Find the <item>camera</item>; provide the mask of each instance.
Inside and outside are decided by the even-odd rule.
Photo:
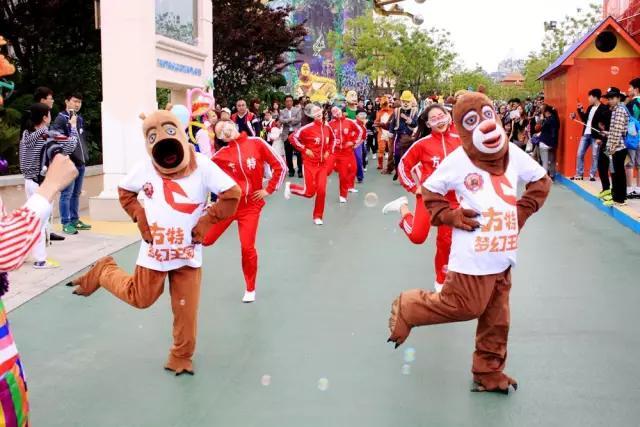
[[[47,136],[47,139],[41,150],[39,157],[40,159],[40,171],[36,180],[39,185],[44,182],[48,168],[56,155],[59,154],[63,154],[63,144],[68,141],[68,137],[62,134],[52,134]]]

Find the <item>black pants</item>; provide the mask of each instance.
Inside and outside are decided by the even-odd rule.
[[[364,152],[368,154],[368,150],[370,150],[372,154],[377,154],[378,149],[377,138],[375,134],[373,134],[367,136],[366,145],[367,150]]]
[[[611,186],[610,187],[609,173],[609,158],[605,152],[606,150],[603,144],[599,151],[598,163],[597,168],[598,166],[598,172],[600,179],[602,187],[602,191],[610,190]]]
[[[627,148],[614,153],[612,157],[614,170],[611,174],[612,186],[612,197],[614,202],[621,203],[625,202],[626,198],[626,188],[627,184],[626,179],[625,161],[627,156]]]
[[[293,162],[293,157],[295,156],[297,160],[298,172],[299,174],[302,173],[303,169],[302,167],[303,163],[302,157],[300,152],[295,149],[288,140],[288,137],[285,143],[285,151],[286,163],[290,174],[293,174],[295,170]]]

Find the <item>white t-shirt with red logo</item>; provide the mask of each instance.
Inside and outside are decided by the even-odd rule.
[[[197,169],[189,176],[175,180],[163,179],[155,169],[150,157],[139,163],[121,182],[119,186],[126,190],[138,193],[142,200],[146,215],[153,239],[152,243],[141,242],[137,265],[158,271],[170,271],[186,266],[197,268],[202,266],[202,246],[191,244],[191,232],[201,217],[207,205],[208,197],[211,192],[217,194],[233,187],[237,184],[215,164],[203,155],[196,152]]]
[[[541,179],[546,175],[546,171],[528,155],[514,144],[510,144],[508,168],[503,176],[494,176],[474,165],[461,146],[448,156],[425,182],[424,186],[430,191],[444,195],[450,191],[455,191],[461,207],[465,209],[472,209],[481,214],[477,219],[483,226],[472,232],[454,229],[448,267],[449,271],[472,275],[487,275],[501,273],[511,266],[515,266],[518,243],[517,190],[519,182],[529,183]]]

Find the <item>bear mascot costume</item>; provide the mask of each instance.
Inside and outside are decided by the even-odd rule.
[[[234,215],[242,192],[234,181],[209,159],[194,151],[178,118],[172,112],[161,110],[143,118],[143,132],[149,157],[141,161],[119,184],[119,198],[123,208],[140,229],[142,240],[134,274],[130,275],[119,268],[112,257],[106,257],[97,261],[86,274],[72,281],[68,286],[75,286],[74,294],[88,297],[101,286],[123,301],[141,310],[152,305],[163,293],[165,280],[168,276],[173,316],[173,342],[165,368],[177,375],[194,373],[192,358],[195,349],[197,316],[200,294],[203,238],[212,225]],[[207,208],[208,197],[211,192],[218,195],[218,200]],[[144,206],[138,199],[140,193]]]
[[[507,344],[510,319],[509,296],[511,285],[511,268],[515,266],[519,233],[529,217],[541,208],[551,188],[551,181],[544,169],[522,150],[510,143],[498,120],[491,100],[485,94],[470,92],[459,96],[454,109],[454,122],[462,140],[462,146],[452,152],[423,184],[423,198],[435,226],[447,225],[454,228],[447,276],[441,293],[416,290],[405,291],[393,302],[389,324],[391,335],[388,341],[396,343],[396,348],[406,340],[413,327],[478,319],[472,369],[474,384],[472,391],[487,391],[507,394],[511,386],[517,390],[517,381],[503,373],[507,356]],[[449,191],[454,191],[460,203],[460,208],[452,208],[445,196]],[[519,200],[516,194],[519,181],[527,186]]]

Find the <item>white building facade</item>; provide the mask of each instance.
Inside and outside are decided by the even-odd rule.
[[[102,136],[104,188],[100,196],[90,199],[90,215],[93,220],[129,220],[118,203],[117,186],[120,181],[146,153],[139,114],[152,112],[159,107],[156,101],[156,88],[166,88],[171,90],[171,102],[175,104],[186,104],[186,90],[195,87],[203,87],[211,75],[212,29],[212,0],[101,0],[99,18],[101,33],[102,65]]]

